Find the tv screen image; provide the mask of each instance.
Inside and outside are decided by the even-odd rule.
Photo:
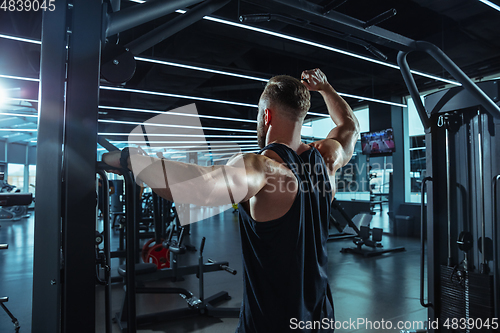
[[[361,139],[362,153],[366,155],[370,155],[374,156],[379,155],[389,155],[395,152],[395,146],[394,141],[393,132],[392,128],[384,130],[375,132],[371,132],[361,133]]]

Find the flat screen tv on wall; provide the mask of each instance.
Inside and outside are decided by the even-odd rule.
[[[393,132],[393,128],[389,128],[381,131],[369,132],[361,133],[361,139],[362,153],[371,157],[392,155],[393,152],[395,152],[395,146]]]

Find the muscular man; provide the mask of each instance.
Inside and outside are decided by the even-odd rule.
[[[137,177],[166,199],[202,205],[228,204],[228,190],[231,201],[239,201],[240,229],[243,255],[244,283],[244,295],[237,332],[286,332],[299,327],[301,323],[313,322],[332,323],[334,318],[333,302],[327,276],[327,251],[328,223],[331,201],[335,193],[333,176],[336,170],[345,165],[350,159],[359,134],[359,125],[350,107],[336,92],[319,69],[303,71],[301,81],[289,76],[275,76],[268,82],[259,100],[258,123],[258,141],[262,150],[257,154],[241,154],[232,158],[226,166],[206,167],[158,159],[138,155],[122,156],[117,152],[106,154],[103,161],[119,168],[121,156],[123,165],[134,170]],[[328,134],[327,138],[307,145],[301,141],[301,127],[310,106],[310,91],[318,91],[323,97],[331,117],[337,126]],[[299,331],[322,332],[333,332],[333,325],[316,325],[312,329]],[[186,189],[173,198],[171,189],[175,186]],[[202,186],[198,180],[194,188],[191,179],[206,179]],[[235,194],[242,187],[246,192],[239,196]],[[245,168],[237,168],[238,163]]]

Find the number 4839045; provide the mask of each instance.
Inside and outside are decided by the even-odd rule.
[[[53,11],[56,9],[55,4],[55,0],[3,0],[0,6],[0,10],[12,12],[33,11],[37,11],[41,10],[46,11],[46,10]]]

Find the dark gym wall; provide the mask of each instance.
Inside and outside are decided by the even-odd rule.
[[[36,165],[36,154],[37,150],[36,146],[30,146],[28,149],[28,164],[31,165]]]
[[[370,132],[383,130],[392,127],[391,120],[391,106],[389,105],[377,103],[369,103],[369,118]]]
[[[389,211],[398,212],[399,206],[405,202],[405,157],[404,159],[405,136],[408,126],[408,112],[405,108],[383,104],[369,103],[369,109],[370,131],[378,131],[393,127],[393,129],[396,152],[392,154],[393,178],[391,201],[389,203]],[[391,102],[402,103],[401,97],[391,97]]]
[[[9,143],[5,141],[0,141],[0,162],[26,164],[26,145],[14,143]],[[28,146],[28,158],[27,163],[32,165],[36,164],[36,146]]]
[[[8,144],[4,141],[0,141],[0,161],[2,161],[6,162],[6,144]]]
[[[27,150],[26,152],[27,146],[25,145],[18,144],[14,143],[11,143],[13,144],[8,144],[7,153],[7,162],[10,163],[26,164],[26,159]]]

